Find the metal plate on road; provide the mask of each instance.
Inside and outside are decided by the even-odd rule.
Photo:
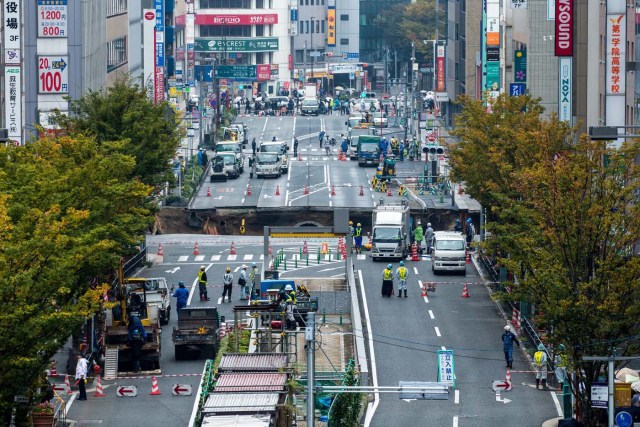
[[[118,386],[116,392],[118,397],[136,397],[137,395],[137,387],[133,386]]]
[[[172,394],[178,396],[188,396],[192,395],[192,389],[191,385],[185,384],[173,384],[172,387]]]
[[[511,381],[503,380],[495,380],[497,381],[493,381],[492,386],[493,391],[510,391],[512,388],[512,383]]]
[[[419,399],[422,400],[449,400],[448,385],[438,382],[426,382],[404,381],[400,381],[399,384],[400,389],[399,398],[405,400]]]

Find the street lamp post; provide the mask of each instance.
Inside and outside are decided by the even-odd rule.
[[[314,78],[315,57],[314,52],[315,54],[313,43],[314,23],[315,17],[310,17],[311,22],[310,35],[311,33],[310,40],[310,46],[312,51],[311,55],[312,59],[311,78],[312,82]]]

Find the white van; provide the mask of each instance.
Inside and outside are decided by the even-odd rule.
[[[440,271],[456,271],[461,272],[466,276],[466,240],[463,234],[454,232],[444,231],[439,231],[434,233],[432,255],[432,270],[435,276]]]

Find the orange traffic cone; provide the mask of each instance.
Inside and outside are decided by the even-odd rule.
[[[307,242],[305,240],[304,242],[302,252],[303,254],[307,254],[309,253],[308,248]]]
[[[279,184],[278,186],[277,184],[276,189],[275,195],[278,196],[280,195]]]
[[[305,185],[304,188],[304,193],[302,194],[306,195],[309,195],[309,191],[308,186]]]
[[[230,251],[230,255],[235,255],[237,254],[234,242],[232,240]]]
[[[359,194],[360,196],[364,196],[363,186],[360,186],[360,190]]]
[[[195,242],[193,254],[195,255],[199,255],[200,254],[198,242]]]
[[[462,295],[460,295],[464,298],[469,298],[470,296],[468,289],[468,287],[467,283],[465,283],[463,289]]]
[[[206,196],[209,197],[211,197],[211,194],[210,187],[207,187],[207,192]]]
[[[467,250],[466,255],[466,264],[470,264],[471,263],[470,254]]]
[[[161,242],[158,246],[157,254],[158,256],[162,256],[164,255],[163,250],[163,248]]]
[[[69,376],[67,375],[65,375],[65,385],[67,392],[67,394],[72,394],[71,386],[69,380]],[[83,380],[85,379],[80,379]]]
[[[333,184],[331,187],[331,196],[335,196],[336,194],[335,187]]]
[[[426,283],[422,283],[421,286],[421,297],[427,297],[428,295]]]
[[[506,373],[506,379],[507,381],[511,381],[511,377],[510,370],[507,370]]]
[[[106,394],[103,393],[103,388],[100,375],[98,375],[97,378],[97,384],[95,393],[92,395],[95,397],[106,397]]]
[[[248,196],[252,196],[252,190],[250,185],[248,185],[247,188],[246,195]]]
[[[298,153],[298,161],[302,161],[302,158],[301,153]]]
[[[157,378],[156,376],[152,376],[152,386],[151,390],[150,395],[161,395],[161,392],[160,392],[158,383]]]
[[[56,361],[52,361],[52,364],[51,369],[49,375],[49,377],[58,377],[59,373],[58,375],[56,364]]]

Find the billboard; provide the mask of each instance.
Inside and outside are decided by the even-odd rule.
[[[164,25],[164,0],[154,0],[155,12],[155,32],[154,37],[155,55],[154,87],[154,102],[157,103],[164,101],[165,97],[164,92],[164,76],[165,54]]]
[[[555,56],[573,56],[573,0],[556,0],[555,5]]]
[[[279,42],[277,37],[259,38],[251,38],[235,39],[227,38],[223,40],[222,39],[200,38],[195,38],[195,52],[250,52],[277,51],[279,48]]]
[[[38,24],[38,38],[46,38],[67,37],[67,19],[68,15],[67,10],[67,0],[38,0],[37,4]]]
[[[327,11],[327,20],[328,24],[327,39],[327,46],[332,47],[336,47],[336,12],[335,7],[331,8],[331,6]]]
[[[143,50],[143,65],[144,79],[147,96],[150,101],[154,101],[155,86],[154,82],[155,72],[155,49],[154,45],[155,35],[155,11],[152,9],[143,9],[143,17],[142,36],[144,49]]]
[[[269,25],[278,23],[278,14],[206,14],[198,13],[195,18],[195,24],[198,25]]]
[[[38,93],[43,94],[55,94],[68,93],[69,86],[68,83],[68,56],[38,56],[38,74],[39,76]]]
[[[561,121],[565,121],[571,123],[572,117],[572,57],[561,57],[559,60],[558,87],[558,119]]]
[[[4,80],[5,84],[4,92],[5,98],[5,124],[8,130],[8,135],[9,139],[17,141],[21,146],[22,142],[22,105],[21,82],[21,67],[17,66],[5,66],[5,76]]]
[[[624,95],[626,82],[626,18],[625,14],[607,14],[607,39],[608,41],[606,55],[606,95]]]
[[[445,92],[446,90],[445,60],[445,45],[437,45],[436,64],[436,92]]]
[[[256,65],[256,68],[257,80],[262,81],[270,80],[271,72],[271,65],[269,64],[259,64],[261,65]]]

